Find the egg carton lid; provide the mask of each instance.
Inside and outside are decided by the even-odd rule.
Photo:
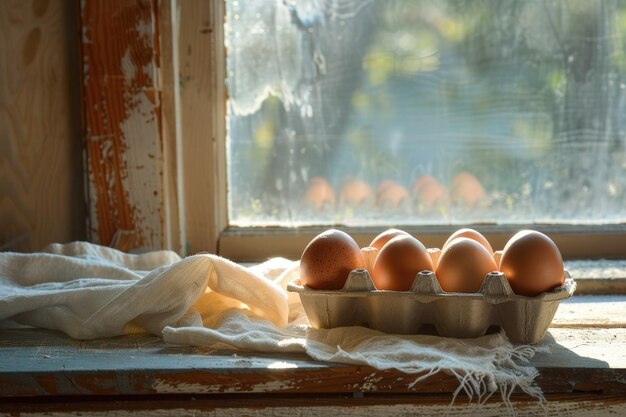
[[[301,285],[298,278],[288,284],[287,290],[304,295],[317,295],[347,297],[366,297],[374,295],[381,296],[396,296],[400,295],[413,297],[425,302],[432,301],[439,298],[481,299],[493,303],[497,303],[514,300],[539,301],[556,301],[571,297],[576,289],[576,283],[568,271],[564,269],[565,277],[564,284],[549,292],[545,292],[532,297],[515,294],[512,289],[505,275],[501,272],[491,272],[487,274],[481,287],[477,293],[456,293],[443,291],[435,274],[431,271],[422,271],[417,274],[409,291],[400,291],[380,290],[376,289],[369,273],[365,268],[351,271],[342,289],[338,290],[317,290]]]

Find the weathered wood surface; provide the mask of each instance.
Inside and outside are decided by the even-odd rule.
[[[577,280],[578,285],[576,292],[578,294],[598,295],[607,294],[626,294],[626,260],[622,259],[618,260],[605,260],[607,259],[595,260],[587,259],[585,260],[570,260],[566,261],[566,267]]]
[[[76,341],[54,332],[32,329],[30,330],[0,330],[0,396],[189,394],[312,393],[320,394],[361,392],[380,393],[451,393],[458,385],[455,378],[441,372],[414,386],[410,386],[416,377],[393,370],[381,371],[367,367],[315,362],[301,355],[269,355],[164,344],[160,338],[147,335],[138,335],[92,341]],[[584,297],[565,302],[555,318],[555,326],[577,320],[578,326],[553,327],[542,343],[550,347],[551,353],[538,353],[530,364],[541,370],[538,382],[544,392],[566,394],[590,392],[606,395],[618,393],[626,397],[626,327],[612,327],[609,321],[604,329],[598,325],[598,319],[614,313],[618,316],[626,307],[626,297],[611,298],[603,302],[595,297]]]
[[[134,0],[92,1],[80,1],[80,42],[83,126],[87,160],[90,240],[124,250],[140,247],[163,248],[164,211],[163,206],[163,146],[161,132],[161,88],[158,74],[160,62],[159,39],[159,2],[155,0]]]
[[[74,71],[76,36],[75,14],[70,3],[61,0],[0,1],[0,250],[25,251],[40,250],[49,243],[84,239],[87,214],[84,205],[82,162],[82,145],[79,137],[77,111],[77,87]]]
[[[188,394],[248,393],[343,393],[347,392],[428,393],[451,392],[459,385],[454,377],[444,374],[437,374],[414,386],[409,386],[417,377],[392,370],[380,371],[369,367],[319,363],[309,360],[305,356],[256,354],[166,345],[158,338],[144,335],[89,342],[74,341],[52,332],[25,330],[3,331],[0,336],[0,396]],[[622,329],[569,329],[565,331],[559,330],[547,335],[546,341],[552,349],[552,354],[539,354],[532,362],[541,372],[538,382],[545,392],[571,393],[575,392],[626,393],[626,332]]]
[[[594,327],[603,328],[626,328],[626,297],[622,295],[616,295],[612,296],[575,296],[567,300],[562,301],[551,324],[551,328],[579,328],[583,327],[590,328]]]
[[[560,395],[547,395],[547,403],[541,404],[513,395],[512,409],[507,409],[500,403],[492,401],[483,405],[469,404],[462,398],[451,405],[449,395],[367,395],[362,396],[342,395],[308,396],[304,395],[274,396],[260,393],[259,395],[213,396],[189,396],[137,398],[122,398],[81,401],[66,398],[62,401],[37,403],[29,399],[19,399],[0,405],[0,415],[43,416],[112,416],[128,415],[143,416],[264,416],[327,416],[332,415],[353,416],[463,416],[501,417],[506,415],[525,416],[563,416],[567,417],[600,416],[623,416],[626,412],[626,398],[618,395],[604,396],[600,402],[595,394],[575,394],[564,398]]]

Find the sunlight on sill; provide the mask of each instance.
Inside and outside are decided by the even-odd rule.
[[[283,361],[277,361],[272,363],[267,366],[268,369],[286,369],[299,368],[296,364]]]

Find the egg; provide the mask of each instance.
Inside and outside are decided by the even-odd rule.
[[[311,240],[303,252],[300,262],[300,280],[301,284],[313,289],[324,290],[337,290],[343,287],[351,271],[355,269],[363,269],[365,265],[359,246],[350,235],[338,230],[330,229],[320,234]]]
[[[409,201],[409,194],[406,188],[396,182],[390,181],[384,187],[382,182],[377,189],[376,204],[380,207],[398,208],[407,205]]]
[[[341,190],[339,198],[339,204],[342,206],[359,206],[367,203],[373,201],[373,190],[367,182],[357,178],[349,178],[344,184]]]
[[[376,236],[372,241],[369,246],[377,249],[380,251],[385,244],[394,237],[402,235],[407,236],[411,236],[407,232],[397,229],[393,228],[385,231]]]
[[[561,254],[557,246],[549,237],[542,233],[530,230],[525,230],[517,233],[506,244],[502,252],[499,269],[507,278],[514,292],[519,295],[534,296],[550,291],[564,284],[564,267]]]
[[[443,290],[447,292],[473,293],[478,292],[486,276],[490,272],[497,271],[498,267],[492,255],[481,243],[467,237],[458,237],[445,245],[441,252],[435,274]]]
[[[417,177],[412,185],[411,190],[412,192],[419,191],[419,189],[428,184],[435,183],[440,183],[436,178],[430,175],[424,175]]]
[[[464,228],[458,230],[451,235],[444,244],[442,249],[444,248],[455,239],[459,237],[464,237],[472,239],[480,243],[487,249],[489,253],[493,254],[494,251],[488,240],[480,233],[473,229],[468,228]]]
[[[448,190],[434,177],[429,175],[425,175],[416,179],[411,188],[411,192],[417,204],[421,205],[424,209],[429,210],[438,204],[446,206],[449,202]]]
[[[384,189],[388,188],[389,186],[398,185],[400,185],[395,181],[390,179],[386,179],[381,181],[380,182],[376,188],[375,193],[377,195],[378,195],[384,191]]]
[[[486,193],[480,181],[471,173],[463,171],[457,174],[453,179],[451,185],[451,191],[452,201],[458,204],[465,205],[469,207],[474,207],[477,203],[485,198]]]
[[[417,273],[426,270],[433,270],[431,258],[426,248],[420,241],[409,235],[401,235],[393,238],[386,243],[379,252],[374,264],[372,279],[377,290],[408,291],[411,287]]]
[[[335,195],[334,190],[330,183],[325,179],[321,177],[315,177],[310,180],[308,188],[305,194],[305,200],[317,210],[321,210],[326,206],[333,206],[335,199]]]

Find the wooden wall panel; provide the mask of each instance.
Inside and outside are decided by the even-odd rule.
[[[90,239],[95,242],[127,250],[139,247],[150,248],[164,248],[164,228],[163,147],[161,132],[161,105],[159,35],[159,0],[116,0],[112,1],[82,0],[80,9],[81,43],[81,56],[82,102],[87,159]]]
[[[0,250],[31,251],[39,250],[49,243],[84,239],[86,215],[82,171],[82,148],[78,128],[75,60],[76,31],[74,3],[62,0],[2,0],[0,4]]]

